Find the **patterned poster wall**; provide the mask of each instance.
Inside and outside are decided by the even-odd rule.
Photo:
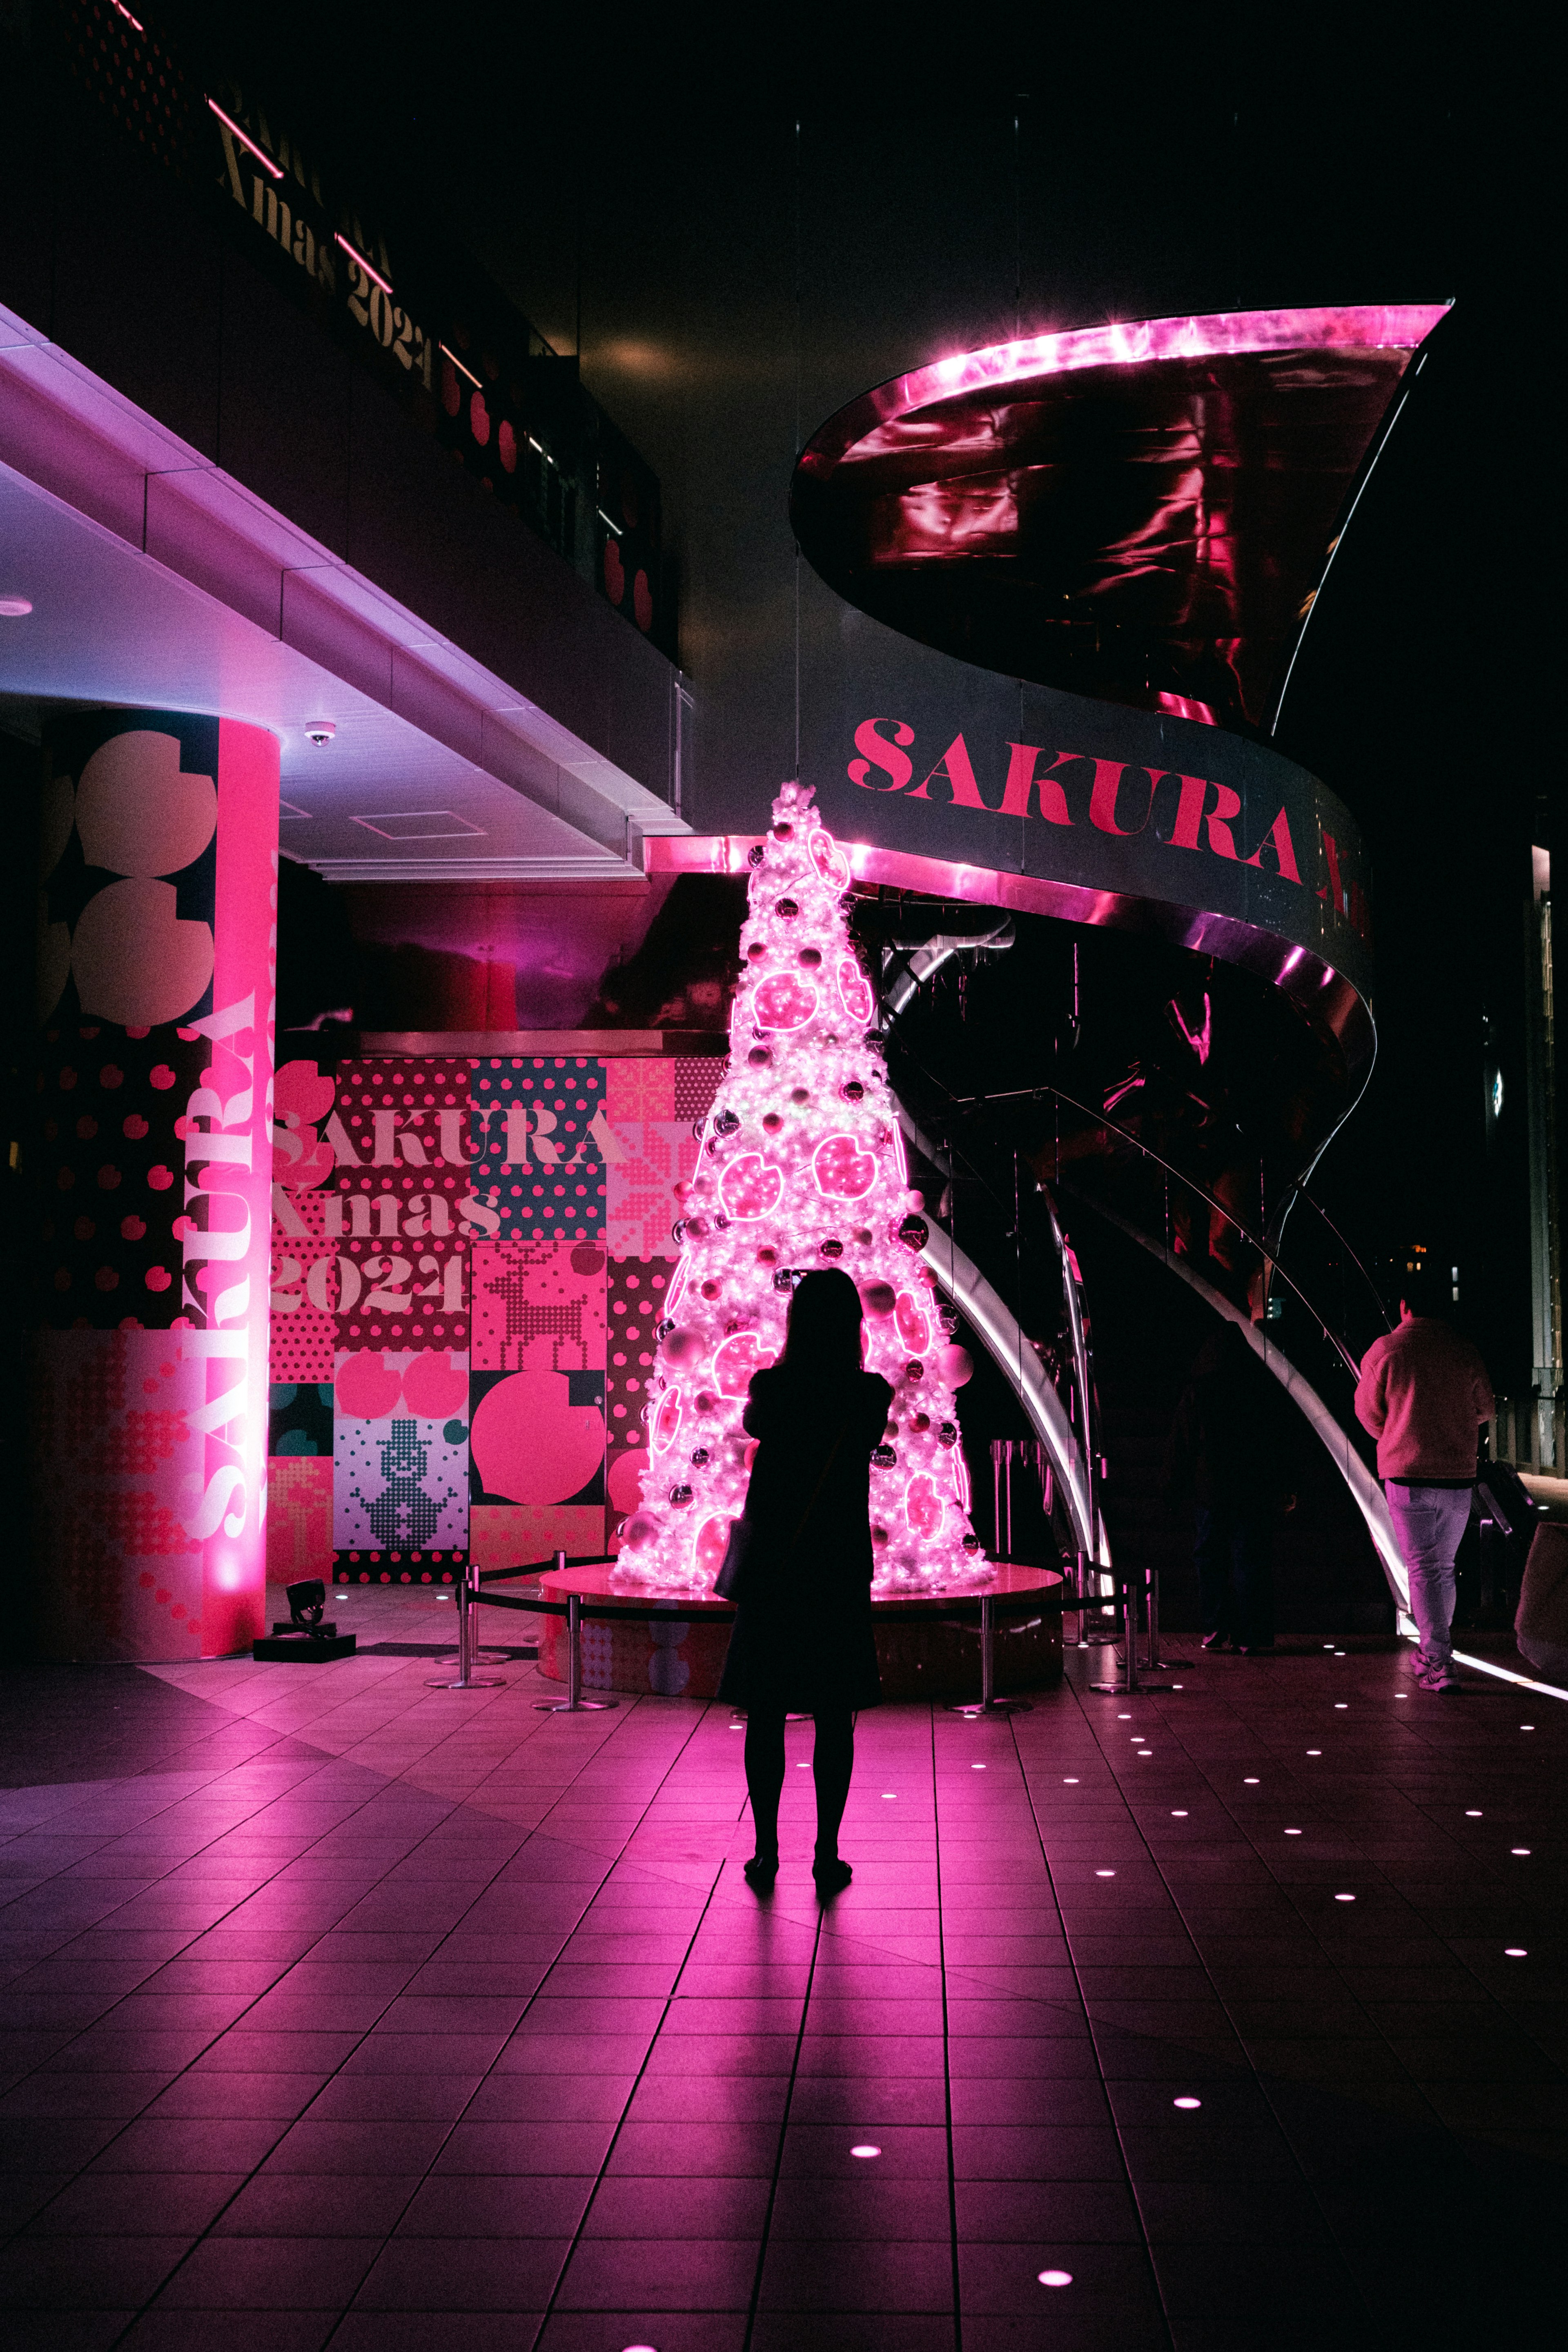
[[[661,1059],[365,1057],[327,1070],[297,1059],[278,1071],[272,1269],[269,1570],[279,1580],[317,1574],[343,1582],[452,1582],[466,1558],[487,1569],[538,1561],[559,1547],[573,1556],[604,1556],[636,1499],[656,1330],[676,1261],[674,1185],[689,1175],[723,1065],[718,1056]]]

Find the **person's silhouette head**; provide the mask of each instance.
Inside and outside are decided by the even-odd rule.
[[[861,1369],[862,1307],[856,1286],[848,1276],[837,1268],[806,1273],[794,1289],[787,1315],[785,1342],[782,1360],[795,1371],[826,1375]]]

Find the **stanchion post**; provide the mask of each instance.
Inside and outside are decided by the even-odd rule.
[[[1107,1695],[1133,1695],[1139,1689],[1137,1652],[1138,1622],[1136,1590],[1131,1577],[1123,1575],[1121,1585],[1121,1610],[1123,1623],[1124,1654],[1123,1676],[1121,1683],[1113,1679],[1094,1682],[1089,1686],[1093,1691]]]
[[[979,1596],[982,1696],[978,1704],[967,1703],[950,1705],[947,1710],[973,1719],[983,1717],[1032,1711],[1032,1702],[1017,1697],[997,1698],[994,1694],[994,1596],[987,1594]]]
[[[584,1698],[582,1695],[581,1644],[581,1595],[570,1591],[566,1598],[567,1675],[567,1698],[563,1701],[536,1703],[538,1712],[612,1711],[619,1706],[616,1698]],[[567,1555],[558,1548],[553,1556],[553,1573],[564,1572]]]
[[[500,1688],[504,1686],[504,1677],[476,1675],[471,1610],[477,1585],[472,1581],[469,1563],[464,1563],[460,1570],[455,1594],[458,1620],[458,1675],[456,1681],[446,1675],[427,1678],[427,1687],[458,1690]]]

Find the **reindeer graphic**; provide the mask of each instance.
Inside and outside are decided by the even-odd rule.
[[[589,1370],[587,1349],[582,1328],[584,1301],[542,1306],[527,1297],[527,1276],[515,1266],[498,1278],[483,1282],[484,1290],[504,1307],[506,1326],[501,1344],[502,1366],[506,1369],[515,1348],[517,1362],[511,1368],[520,1368],[522,1349],[536,1339],[550,1339],[552,1370],[559,1370],[563,1342],[569,1342],[576,1349],[578,1360],[574,1369]]]

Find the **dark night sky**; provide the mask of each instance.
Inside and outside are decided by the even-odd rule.
[[[541,15],[484,6],[390,19],[384,8],[334,0],[311,14],[307,51],[297,20],[249,6],[225,11],[224,48],[273,86],[352,175],[445,217],[560,350],[580,343],[585,383],[662,477],[680,572],[683,658],[700,696],[700,772],[773,783],[793,763],[795,560],[785,501],[797,442],[853,394],[912,363],[1011,334],[1121,318],[1293,304],[1457,298],[1417,393],[1366,494],[1299,667],[1280,739],[1354,808],[1369,836],[1378,891],[1380,1065],[1366,1102],[1323,1171],[1328,1192],[1370,1247],[1387,1247],[1425,1223],[1479,1284],[1512,1281],[1479,1234],[1523,1224],[1518,1166],[1483,1164],[1479,1018],[1516,1021],[1527,845],[1542,832],[1552,634],[1543,549],[1546,354],[1538,341],[1542,66],[1478,16],[1344,16],[1233,8],[1166,14],[828,11]]]

